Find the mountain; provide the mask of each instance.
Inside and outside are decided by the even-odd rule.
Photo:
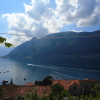
[[[18,46],[7,55],[4,57],[8,58],[19,59],[27,58],[31,58],[31,59],[35,57],[49,57],[53,56],[51,57],[64,56],[79,56],[96,55],[100,55],[100,30],[93,32],[71,32],[73,31],[66,32],[62,32],[58,33],[50,34],[44,38],[36,39],[37,38],[32,38],[31,40],[21,44],[21,45]]]

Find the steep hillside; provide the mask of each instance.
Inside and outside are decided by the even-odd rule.
[[[34,38],[29,41],[26,42],[18,46],[12,51],[7,55],[5,57],[9,58],[13,58],[17,59],[21,58],[25,58],[42,57],[58,56],[79,55],[77,56],[82,55],[99,55],[100,53],[100,35],[97,34],[100,34],[100,29],[99,31],[91,32],[82,32],[78,33],[74,32],[64,32],[51,34],[45,37],[51,37],[49,38],[44,38],[38,39]],[[86,36],[88,37],[83,37],[82,36]],[[89,36],[93,36],[91,37],[89,37],[87,36]],[[97,35],[99,36],[96,36]]]

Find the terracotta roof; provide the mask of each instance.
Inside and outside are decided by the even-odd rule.
[[[70,80],[70,83],[68,87],[72,86],[71,85],[75,84],[79,86],[80,86],[79,80]]]
[[[66,89],[64,90],[69,90],[69,87],[74,84],[78,85],[79,87],[80,85],[79,80],[53,80],[52,85],[57,84],[57,83],[61,85]]]
[[[69,87],[74,84],[78,85],[76,86],[81,86],[80,83],[82,81],[92,81],[90,82],[94,81],[99,82],[100,80],[92,80],[87,78],[83,80],[53,80],[52,85],[57,84],[57,83],[61,85],[66,89],[64,90],[69,90]]]

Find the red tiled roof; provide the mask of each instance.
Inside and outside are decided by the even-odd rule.
[[[57,84],[57,83],[61,85],[66,89],[64,90],[68,90],[71,85],[75,84],[79,86],[80,86],[79,80],[53,80],[52,85]]]
[[[57,84],[57,83],[63,86],[65,90],[69,90],[69,87],[74,84],[78,85],[76,86],[81,86],[80,83],[82,81],[95,81],[99,82],[100,80],[92,80],[87,78],[83,80],[53,80],[52,85]]]

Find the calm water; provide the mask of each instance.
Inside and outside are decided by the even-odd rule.
[[[49,75],[54,77],[56,79],[82,79],[87,78],[96,79],[100,79],[100,70],[92,69],[86,69],[87,67],[88,66],[88,68],[91,68],[91,65],[80,65],[82,66],[84,66],[80,68],[78,64],[62,64],[56,65],[58,64],[54,64],[50,65],[52,64],[45,65],[41,64],[37,64],[26,62],[20,62],[12,60],[6,59],[4,59],[0,58],[0,85],[2,82],[2,80],[8,80],[10,83],[11,78],[13,79],[13,83],[16,84],[22,85],[26,83],[35,82],[37,80],[43,80],[43,78]],[[94,66],[94,68],[96,67],[94,64],[92,67]],[[24,80],[25,77],[28,80]],[[97,67],[99,67],[98,65]],[[8,71],[10,72],[7,72]]]

